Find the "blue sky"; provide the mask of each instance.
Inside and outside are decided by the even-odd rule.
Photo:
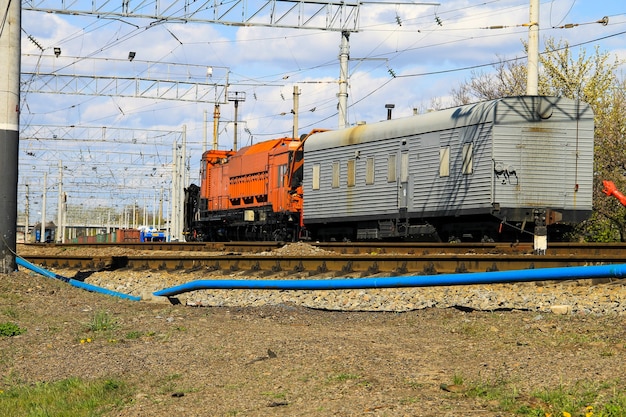
[[[105,76],[132,77],[160,72],[167,77],[205,77],[206,67],[214,67],[215,78],[227,72],[231,91],[246,92],[246,101],[239,104],[239,146],[290,134],[293,85],[300,87],[300,135],[314,128],[338,128],[337,105],[340,33],[333,31],[255,27],[239,27],[202,23],[158,23],[143,19],[113,19],[23,11],[22,72],[78,73]],[[22,139],[20,157],[20,193],[24,194],[24,184],[30,184],[31,199],[42,193],[41,174],[48,171],[49,213],[56,212],[55,185],[59,159],[67,167],[63,182],[70,204],[123,206],[134,200],[150,206],[158,189],[169,187],[172,142],[179,139],[185,125],[191,166],[191,181],[196,181],[204,133],[204,112],[209,114],[208,138],[211,142],[213,102],[203,103],[65,94],[45,94],[30,92],[26,83],[22,89],[21,136],[30,138],[44,126],[106,127],[101,140],[75,140],[60,127],[56,138]],[[444,106],[450,102],[450,90],[472,76],[469,67],[484,66],[474,70],[489,72],[499,59],[524,58],[523,44],[529,29],[521,25],[529,21],[529,0],[443,0],[440,5],[370,4],[360,7],[359,31],[350,35],[349,123],[378,121],[386,117],[385,103],[395,103],[394,117],[408,116],[416,109],[423,112],[435,102]],[[540,2],[540,51],[546,37],[566,41],[592,55],[595,46],[622,59],[626,58],[626,5],[621,1],[555,0]],[[219,132],[219,149],[231,149],[234,129],[233,104],[222,104]],[[592,23],[608,15],[608,26]],[[126,61],[129,50],[137,53],[134,62]],[[53,47],[62,48],[59,58],[54,57]],[[570,29],[557,28],[566,24],[578,24]],[[487,26],[506,26],[495,31]]]

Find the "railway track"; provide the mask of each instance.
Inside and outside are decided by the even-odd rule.
[[[237,271],[272,274],[308,273],[312,275],[333,273],[338,276],[346,274],[369,276],[378,274],[389,275],[458,273],[513,270],[626,263],[626,244],[606,244],[553,244],[545,255],[534,255],[529,245],[473,244],[448,244],[444,245],[418,244],[323,243],[314,245],[324,254],[317,254],[304,250],[297,254],[299,248],[286,254],[277,250],[284,245],[277,243],[243,243],[229,242],[224,244],[188,243],[118,244],[114,245],[104,244],[81,245],[81,249],[89,246],[96,255],[58,254],[33,253],[23,256],[28,260],[43,267],[82,270],[149,270],[190,271],[203,270],[230,273]],[[105,249],[110,246],[139,249],[143,252],[108,256]],[[55,248],[60,245],[46,246]]]
[[[531,243],[520,243],[516,244],[506,243],[412,243],[383,242],[317,242],[310,245],[326,250],[346,254],[465,254],[472,253],[479,254],[483,253],[502,254],[532,254],[533,250]],[[133,242],[123,243],[102,243],[80,244],[76,243],[54,244],[43,244],[47,248],[69,249],[74,248],[92,248],[105,251],[110,248],[120,248],[145,251],[201,252],[213,252],[217,251],[246,253],[265,252],[280,248],[289,243],[282,242]],[[626,262],[626,243],[551,243],[547,250],[546,255],[575,255],[579,254],[600,255],[622,255]],[[25,244],[25,246],[35,248],[43,246],[40,244]]]

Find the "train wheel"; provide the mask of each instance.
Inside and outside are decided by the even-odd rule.
[[[275,242],[284,241],[286,236],[286,232],[285,229],[277,229],[273,231],[272,236],[272,237]]]

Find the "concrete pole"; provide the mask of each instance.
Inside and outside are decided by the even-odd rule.
[[[239,100],[234,100],[234,132],[233,149],[236,153],[238,146],[238,106]]]
[[[298,123],[299,123],[298,119],[299,109],[299,98],[300,92],[298,86],[294,86],[293,93],[293,113],[294,111],[293,120],[293,132],[292,136],[295,140],[299,137],[298,133],[299,129]]]
[[[159,204],[158,217],[158,229],[161,230],[161,220],[163,217],[163,211],[164,191],[162,185],[161,187]]]
[[[342,36],[341,41],[339,58],[340,68],[338,103],[338,110],[339,120],[338,125],[339,129],[348,127],[347,114],[348,83],[348,73],[349,51],[349,40],[350,32],[345,31],[340,35]]]
[[[144,197],[143,207],[143,211],[142,222],[139,224],[142,226],[148,226],[149,222],[147,220],[147,207],[146,198]]]
[[[62,225],[63,225],[61,230],[62,242],[66,242],[67,216],[67,194],[63,192],[62,207]]]
[[[218,150],[218,131],[220,115],[220,106],[219,104],[215,104],[213,116],[214,117],[213,126],[213,140],[212,149],[214,150]]]
[[[29,192],[29,186],[27,183],[25,186],[25,219],[24,238],[24,242],[26,243],[30,241],[28,237],[30,218],[30,213]]]
[[[178,184],[178,145],[176,141],[173,143],[172,156],[172,176],[171,199],[171,207],[169,219],[169,226],[170,240],[177,240],[178,237],[176,228],[178,223],[178,219],[176,218],[177,208]]]
[[[208,120],[207,110],[204,110],[203,115],[203,136],[202,155],[207,149],[208,136],[207,132]]]
[[[42,202],[41,216],[40,233],[40,243],[45,243],[46,241],[45,235],[46,223],[46,210],[47,188],[47,173],[44,173],[43,185]]]
[[[17,270],[16,257],[17,202],[19,131],[21,37],[21,1],[0,0],[0,18],[0,62],[4,63],[0,72],[0,241],[0,273],[9,273]]]
[[[180,177],[178,188],[179,193],[178,202],[178,214],[177,212],[178,222],[177,230],[179,238],[179,241],[183,242],[184,240],[183,232],[184,228],[184,208],[185,190],[188,180],[187,158],[186,151],[186,125],[183,125],[182,140],[182,145],[180,155],[180,164],[179,179]]]
[[[530,10],[528,42],[527,85],[527,95],[538,95],[538,77],[539,55],[539,0],[530,0]]]
[[[63,243],[63,190],[62,192],[63,184],[63,169],[62,162],[60,159],[58,163],[59,175],[58,183],[57,216],[57,232],[54,240],[58,243]]]

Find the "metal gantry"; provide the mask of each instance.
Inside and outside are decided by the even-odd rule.
[[[230,2],[185,0],[123,0],[115,2],[108,0],[22,0],[24,10],[40,11],[67,14],[86,14],[107,17],[125,18],[129,17],[153,19],[161,21],[217,23],[232,26],[258,26],[358,32],[360,6],[364,3],[357,1],[350,2],[340,1],[298,0],[238,0]]]
[[[140,98],[208,103],[226,103],[226,93],[229,82],[229,68],[222,67],[169,63],[159,63],[135,60],[130,63],[126,60],[71,57],[56,57],[42,56],[37,58],[37,66],[31,71],[22,71],[20,79],[22,90],[31,93],[46,93]],[[116,75],[97,75],[80,67],[85,61],[92,62]],[[26,55],[27,59],[33,57]]]
[[[24,0],[22,9],[27,10],[76,15],[95,15],[102,18],[144,18],[169,22],[196,22],[213,23],[231,26],[258,26],[284,28],[325,30],[341,32],[339,63],[338,128],[348,127],[347,105],[349,46],[349,33],[359,31],[360,10],[363,5],[373,4],[394,6],[403,5],[419,6],[440,4],[432,2],[364,1],[300,0],[236,0],[232,2],[181,0],[124,0],[117,2],[106,0]]]
[[[81,209],[85,221],[94,222],[88,218],[88,213],[98,209],[118,211],[139,205],[156,205],[156,198],[162,203],[165,196],[171,203],[172,167],[179,156],[171,154],[172,144],[182,140],[184,131],[119,128],[92,126],[70,126],[30,125],[23,128],[21,135],[21,147],[19,159],[20,170],[19,189],[20,201],[30,201],[30,207],[26,206],[21,225],[29,218],[38,220],[40,216],[31,216],[29,211],[34,209],[43,216],[46,212],[44,199],[40,197],[47,193],[57,198],[57,219],[65,206]],[[71,225],[77,218],[76,212],[69,212],[66,223]],[[188,176],[187,167],[183,164],[178,168]],[[58,177],[53,173],[55,164],[59,172]],[[47,184],[42,178],[50,177]]]

